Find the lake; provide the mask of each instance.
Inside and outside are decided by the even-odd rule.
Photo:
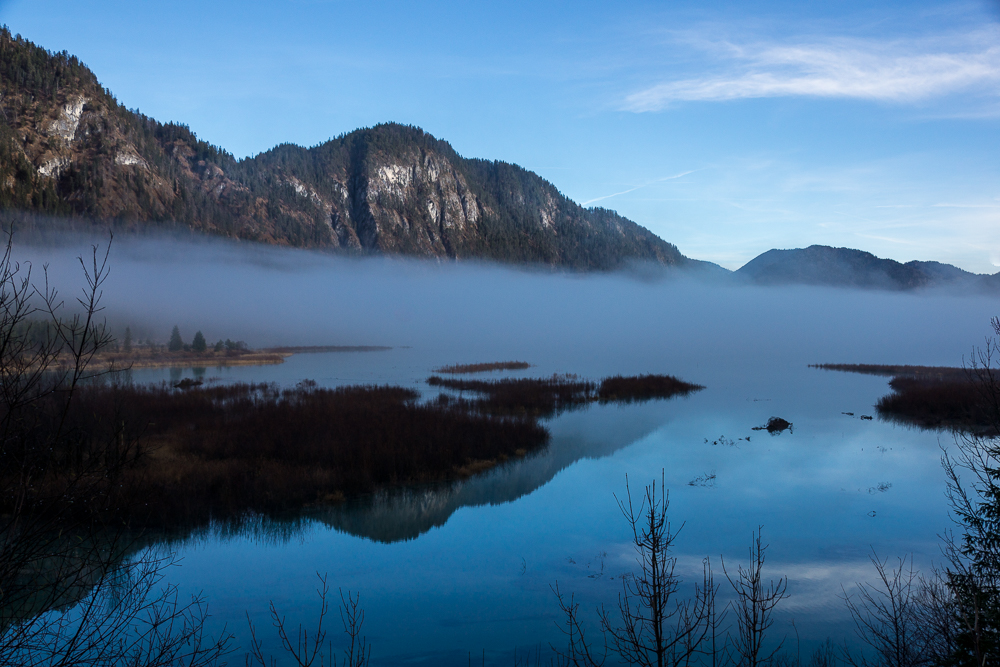
[[[246,647],[248,613],[269,651],[279,649],[267,612],[271,600],[293,625],[314,623],[318,606],[316,573],[327,574],[332,588],[360,593],[373,664],[510,665],[530,651],[563,643],[553,585],[575,595],[593,629],[596,604],[616,604],[622,575],[635,566],[628,528],[616,504],[630,482],[634,492],[662,474],[669,490],[671,526],[681,529],[673,548],[688,596],[708,556],[725,599],[731,594],[721,570],[746,561],[752,536],[760,525],[767,545],[766,577],[787,576],[790,597],[781,604],[770,636],[806,660],[819,641],[849,637],[851,622],[842,598],[858,582],[874,578],[869,553],[892,560],[911,556],[921,570],[940,559],[939,534],[951,527],[940,458],[952,435],[861,418],[888,389],[886,378],[809,369],[808,363],[883,363],[958,366],[990,331],[989,318],[999,311],[995,297],[971,294],[907,294],[799,287],[756,288],[643,273],[579,276],[464,264],[440,265],[384,259],[345,260],[297,251],[139,243],[119,249],[106,290],[109,319],[132,324],[136,336],[166,335],[177,322],[187,340],[199,328],[209,340],[246,338],[252,345],[390,345],[387,352],[299,354],[276,366],[205,369],[200,376],[294,384],[308,378],[322,385],[389,383],[415,387],[433,397],[424,380],[440,365],[519,359],[535,365],[525,371],[485,377],[527,377],[571,372],[592,380],[615,374],[667,373],[707,387],[684,398],[625,405],[593,405],[542,421],[553,435],[546,450],[466,480],[361,498],[298,517],[252,522],[236,532],[223,526],[170,542],[182,562],[166,575],[184,591],[204,593],[216,628],[226,625]],[[71,248],[35,258],[52,262],[53,279],[73,282]],[[134,370],[137,383],[196,376],[193,369]],[[792,431],[773,435],[753,430],[775,415],[793,423]],[[340,620],[334,607],[326,623],[335,648],[340,640]]]
[[[595,605],[616,603],[622,574],[635,566],[627,525],[616,505],[628,479],[634,491],[663,474],[669,491],[671,523],[681,529],[674,548],[688,595],[708,556],[728,599],[720,555],[730,570],[746,559],[753,532],[762,525],[767,549],[767,576],[787,576],[790,596],[781,606],[771,635],[805,657],[828,635],[839,641],[852,631],[842,596],[857,582],[874,578],[869,553],[892,559],[910,555],[921,569],[940,559],[938,534],[950,527],[940,455],[953,436],[861,418],[888,389],[885,378],[808,369],[806,361],[875,360],[872,353],[892,340],[887,331],[875,337],[871,320],[858,320],[855,336],[867,338],[854,356],[839,348],[858,340],[842,340],[829,351],[782,343],[795,332],[781,332],[755,359],[689,342],[694,355],[671,343],[622,350],[571,340],[564,355],[497,353],[471,345],[459,351],[415,347],[384,352],[299,354],[279,366],[135,371],[136,382],[202,375],[228,381],[265,380],[291,384],[308,377],[323,385],[385,383],[415,386],[432,395],[424,381],[439,364],[524,357],[536,367],[485,377],[527,377],[572,372],[595,379],[614,372],[672,372],[707,389],[682,398],[619,406],[595,405],[544,421],[553,436],[545,451],[466,480],[381,494],[315,512],[298,521],[262,522],[234,535],[223,530],[206,532],[174,544],[183,564],[169,575],[185,589],[204,592],[214,617],[244,637],[247,611],[273,651],[277,649],[266,611],[270,600],[294,623],[312,623],[318,606],[316,573],[327,573],[332,587],[360,593],[374,664],[469,664],[513,664],[513,656],[562,642],[552,584],[578,596],[596,628]],[[898,335],[894,354],[877,361],[960,364],[964,347],[933,349],[940,337],[985,329],[989,315],[980,301],[969,300],[954,308],[956,318],[930,332],[931,346],[913,330]],[[869,294],[915,319],[928,304],[908,297]],[[774,435],[753,430],[775,415],[793,422],[792,431]],[[335,614],[329,627],[336,646],[339,620]]]

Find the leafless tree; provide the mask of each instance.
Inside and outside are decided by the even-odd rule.
[[[922,650],[925,663],[933,665],[944,665],[951,661],[958,650],[958,625],[961,621],[961,611],[957,605],[953,587],[949,585],[949,579],[947,571],[934,567],[928,577],[921,576],[914,599],[915,633],[915,640]]]
[[[837,667],[839,661],[837,648],[829,637],[825,642],[819,645],[813,653],[809,662],[809,667]]]
[[[559,628],[566,637],[566,650],[552,646],[553,650],[558,657],[560,667],[602,667],[607,660],[609,651],[608,638],[606,633],[602,633],[602,647],[598,648],[588,639],[585,625],[581,623],[579,612],[579,605],[572,594],[566,599],[557,582],[551,587],[564,617],[564,627]]]
[[[768,631],[774,623],[773,611],[781,601],[787,597],[787,578],[783,577],[764,583],[763,570],[767,545],[762,543],[762,527],[758,527],[749,550],[749,562],[746,569],[740,564],[733,576],[727,571],[723,560],[723,570],[737,597],[731,604],[736,620],[736,632],[732,642],[740,667],[757,667],[770,661],[778,654],[784,643],[783,639],[768,653],[765,648]]]
[[[626,477],[626,498],[617,500],[622,514],[630,525],[638,569],[624,577],[615,619],[605,608],[601,613],[602,629],[610,636],[612,644],[621,658],[631,664],[660,667],[687,664],[701,651],[712,627],[710,613],[714,608],[715,586],[710,565],[707,559],[703,564],[703,580],[701,585],[696,585],[693,597],[678,599],[681,579],[675,572],[677,559],[671,555],[671,548],[680,529],[672,532],[667,513],[669,500],[662,471],[659,495],[655,480],[645,487],[642,499],[636,506]]]
[[[275,628],[285,655],[299,667],[364,667],[369,664],[371,647],[361,633],[365,614],[360,605],[360,595],[340,590],[340,614],[344,633],[347,638],[347,646],[343,650],[343,663],[339,661],[331,642],[326,642],[327,631],[322,627],[329,610],[329,591],[328,576],[316,574],[321,583],[317,591],[320,600],[320,609],[315,630],[310,634],[300,623],[293,643],[286,627],[286,619],[278,610],[273,601],[269,605],[272,624]],[[246,666],[273,667],[278,663],[274,656],[265,657],[260,639],[248,613],[247,618],[251,637],[250,650],[246,657]]]
[[[846,661],[854,667],[913,667],[922,663],[924,658],[918,639],[917,625],[918,619],[916,597],[919,584],[918,572],[913,567],[912,557],[900,558],[896,568],[888,568],[886,559],[882,559],[873,551],[869,558],[877,574],[876,583],[858,583],[856,596],[844,592],[844,599],[853,621],[857,637],[870,649],[871,655],[851,650],[845,645],[843,653]]]
[[[211,665],[228,651],[229,635],[204,636],[205,604],[198,596],[184,602],[177,588],[164,584],[163,574],[173,561],[170,556],[138,549],[138,536],[127,527],[128,505],[136,499],[126,473],[143,455],[135,430],[115,415],[91,429],[79,429],[74,411],[82,384],[100,379],[90,363],[113,340],[99,317],[103,285],[109,273],[108,254],[94,247],[89,261],[80,260],[87,284],[71,315],[46,277],[42,287],[33,285],[30,266],[21,266],[13,259],[13,236],[9,231],[0,262],[0,664],[47,665]]]
[[[631,529],[638,569],[622,577],[622,589],[615,614],[602,606],[598,612],[604,649],[598,650],[588,639],[579,617],[579,606],[571,595],[567,600],[556,585],[553,589],[566,620],[564,631],[568,640],[567,651],[556,650],[562,664],[589,666],[604,665],[611,647],[625,663],[657,667],[686,665],[708,649],[708,639],[713,628],[716,591],[709,560],[703,562],[703,582],[695,587],[693,598],[682,598],[678,595],[682,581],[675,571],[677,559],[671,555],[671,548],[678,531],[671,530],[667,512],[669,501],[662,472],[659,493],[655,480],[645,487],[644,494],[638,504],[634,501],[627,478],[625,499],[616,498],[620,509]]]

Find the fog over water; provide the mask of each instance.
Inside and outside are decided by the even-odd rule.
[[[118,331],[131,324],[135,335],[165,342],[174,323],[188,340],[200,328],[210,342],[219,338],[243,339],[252,345],[402,345],[448,355],[451,362],[482,354],[567,364],[595,354],[593,372],[688,371],[706,365],[753,369],[829,361],[955,365],[987,334],[995,300],[983,295],[941,292],[901,293],[808,287],[752,287],[664,272],[638,271],[609,274],[566,274],[466,262],[440,263],[394,258],[349,259],[313,252],[215,240],[201,242],[118,238],[112,244],[110,277],[105,286],[106,315]],[[52,282],[68,297],[83,280],[76,257],[89,252],[86,239],[56,247],[18,245],[16,255],[39,266],[47,261]],[[653,361],[670,363],[671,368],[649,368]]]
[[[744,560],[752,531],[762,524],[769,549],[767,576],[788,575],[790,593],[776,623],[776,637],[801,635],[803,658],[827,635],[839,640],[849,633],[849,619],[840,596],[871,576],[869,549],[893,558],[911,553],[921,569],[940,557],[938,535],[949,526],[939,448],[952,442],[949,434],[860,419],[887,390],[887,378],[821,371],[806,365],[823,362],[959,365],[990,331],[989,318],[1000,313],[995,297],[957,293],[899,293],[799,287],[754,287],[648,270],[588,276],[467,263],[443,264],[388,258],[347,259],[318,253],[225,242],[116,238],[105,293],[106,313],[114,328],[165,341],[175,323],[188,341],[198,329],[209,339],[243,339],[252,345],[387,345],[394,350],[361,354],[297,354],[278,366],[208,369],[225,380],[317,381],[324,385],[366,382],[403,384],[429,390],[423,381],[441,364],[519,359],[535,364],[518,377],[570,372],[594,379],[613,374],[670,373],[707,388],[688,397],[623,406],[592,406],[543,421],[553,436],[546,450],[470,479],[365,498],[314,513],[295,528],[212,534],[177,543],[184,564],[169,576],[185,588],[206,593],[216,622],[227,621],[240,636],[247,610],[259,628],[270,628],[266,603],[272,598],[293,622],[309,622],[315,607],[315,572],[328,572],[333,586],[361,592],[375,664],[461,664],[485,650],[487,664],[511,664],[513,649],[560,642],[552,583],[577,594],[588,610],[601,601],[615,604],[621,574],[633,567],[628,534],[614,501],[628,475],[634,486],[665,474],[672,523],[685,525],[675,547],[680,570],[691,582],[709,555],[721,580],[720,553],[729,565]],[[74,242],[56,246],[18,245],[17,257],[50,264],[50,278],[68,298],[82,281],[76,258],[87,246]],[[777,415],[792,421],[794,430],[773,437],[751,428]],[[167,369],[135,370],[135,381],[167,379]],[[709,486],[690,484],[707,473],[717,476]]]

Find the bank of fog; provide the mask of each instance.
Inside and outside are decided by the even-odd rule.
[[[471,263],[441,263],[393,258],[344,258],[321,253],[215,240],[200,242],[149,238],[114,240],[110,253],[111,274],[105,286],[105,314],[116,331],[130,325],[135,336],[165,341],[175,323],[189,337],[198,329],[211,341],[223,338],[244,339],[253,346],[290,345],[366,345],[409,346],[454,362],[515,358],[594,374],[664,372],[687,375],[711,368],[735,374],[764,373],[770,368],[819,362],[896,363],[955,366],[988,332],[995,305],[984,295],[942,292],[915,294],[808,287],[753,287],[671,273],[628,272],[584,275]],[[91,242],[107,246],[107,238],[80,239],[57,246],[18,245],[17,258],[32,262],[38,279],[41,265],[48,263],[50,280],[67,298],[77,293],[84,280],[77,257],[89,255]]]

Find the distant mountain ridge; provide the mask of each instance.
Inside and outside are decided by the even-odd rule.
[[[912,261],[904,263],[889,259],[881,259],[868,252],[847,248],[814,245],[803,249],[770,250],[758,256],[737,270],[735,274],[757,284],[770,285],[800,284],[894,290],[898,291],[940,287],[954,287],[993,290],[1000,290],[1000,273],[993,275],[974,274],[951,265],[930,261]]]
[[[0,32],[0,209],[86,220],[113,221],[128,228],[175,224],[202,232],[280,245],[437,258],[478,258],[511,263],[535,263],[582,270],[616,268],[632,262],[650,262],[666,266],[703,266],[648,230],[608,209],[580,207],[535,173],[504,162],[461,158],[450,145],[414,127],[390,124],[354,131],[310,149],[286,144],[243,161],[199,139],[185,125],[162,123],[122,106],[89,69],[70,54],[48,52],[4,28]]]

